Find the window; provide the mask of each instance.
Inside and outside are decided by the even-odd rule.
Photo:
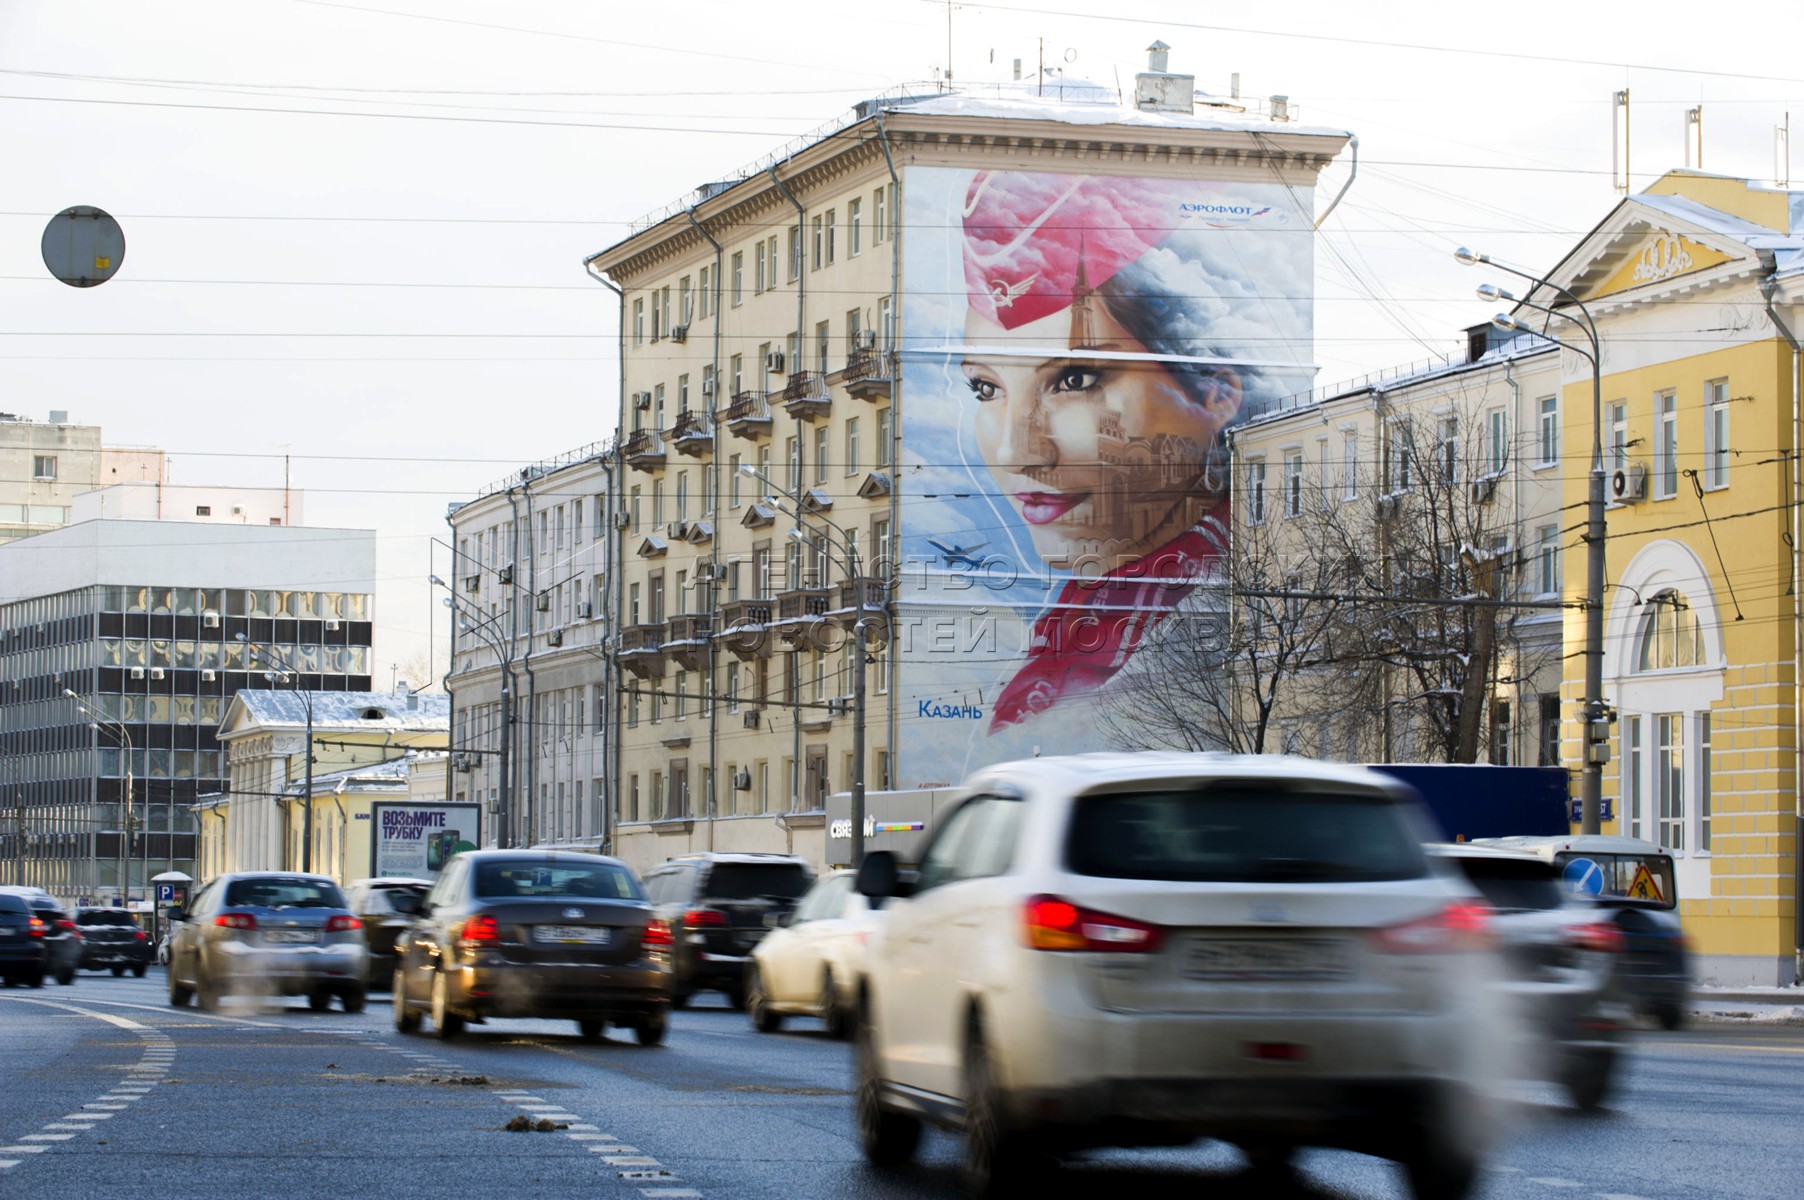
[[[629,728],[637,727],[640,722],[640,716],[642,692],[639,682],[633,681],[628,685],[627,696],[627,702],[626,723]]]
[[[1678,472],[1676,459],[1678,450],[1676,406],[1676,393],[1664,392],[1655,397],[1655,415],[1656,419],[1654,480],[1655,488],[1655,499],[1668,499],[1676,497]]]
[[[211,515],[211,506],[205,505],[196,505],[195,512],[196,516],[206,517]]]
[[[1684,741],[1683,718],[1680,714],[1659,714],[1654,717],[1656,733],[1656,792],[1658,807],[1658,845],[1673,851],[1682,851],[1684,847]]]
[[[668,337],[673,326],[672,317],[671,288],[667,285],[657,290],[657,319],[654,323],[654,339],[660,336]]]
[[[1624,832],[1630,837],[1645,837],[1642,774],[1642,719],[1638,714],[1623,717],[1621,738],[1623,743],[1620,787],[1623,811],[1619,818]]]
[[[873,194],[873,243],[882,244],[888,238],[887,219],[886,189],[880,187]]]
[[[634,626],[642,624],[641,590],[641,584],[635,581],[629,584],[628,591],[629,598],[628,607],[628,624]]]
[[[1627,463],[1627,402],[1617,401],[1608,405],[1609,437],[1608,446],[1610,455],[1611,469],[1623,469]]]
[[[825,243],[826,263],[831,266],[836,260],[837,232],[837,217],[836,210],[830,208],[825,215]]]
[[[654,480],[652,484],[652,506],[651,519],[654,531],[665,523],[664,499],[663,480]]]
[[[33,479],[53,481],[57,479],[57,471],[58,461],[55,455],[33,455]]]
[[[1450,485],[1458,483],[1459,477],[1458,416],[1443,416],[1438,423],[1438,444],[1437,465],[1445,482]]]
[[[754,249],[754,294],[761,294],[767,289],[766,274],[766,260],[763,251],[763,243],[759,242]],[[774,278],[770,283],[775,283]]]
[[[823,217],[816,215],[812,221],[812,268],[818,271],[824,264],[824,251],[825,247]]]
[[[817,371],[824,376],[830,371],[831,340],[830,329],[830,321],[820,321],[816,326],[817,360]]]
[[[879,409],[876,416],[877,426],[877,443],[875,449],[876,464],[879,468],[888,467],[891,463],[891,446],[893,439],[892,417],[890,408]]]
[[[711,285],[712,279],[712,267],[705,266],[700,269],[698,275],[699,309],[701,317],[705,319],[712,315],[714,297]]]
[[[1711,806],[1712,798],[1711,775],[1711,740],[1712,736],[1711,713],[1703,712],[1697,716],[1698,728],[1698,828],[1696,845],[1699,852],[1708,853],[1711,849]]]
[[[634,535],[638,534],[642,526],[642,489],[640,485],[634,485],[630,492],[629,504],[631,527]]]
[[[731,456],[729,463],[729,507],[735,509],[741,506],[741,490],[744,477],[741,467],[741,456],[736,454]]]
[[[675,720],[681,721],[686,719],[687,711],[687,700],[689,681],[689,672],[680,670],[675,675],[675,691],[673,699]]]
[[[828,468],[830,429],[827,425],[821,424],[815,428],[813,453],[815,462],[815,482],[820,485],[827,482]]]
[[[743,300],[743,285],[744,279],[743,252],[735,252],[731,258],[730,293],[731,303],[735,306],[739,306]]]
[[[690,323],[693,313],[692,281],[690,276],[686,275],[680,278],[678,289],[679,298],[677,319],[680,324],[686,325]]]
[[[1727,487],[1730,449],[1730,437],[1728,393],[1726,380],[1717,380],[1706,384],[1705,411],[1705,454],[1704,487],[1712,489]]]
[[[737,660],[728,659],[725,683],[725,692],[726,708],[729,713],[737,712],[739,708],[739,694],[740,664]]]
[[[879,298],[877,308],[878,329],[883,351],[888,353],[894,350],[894,327],[892,297],[887,295]]]
[[[848,204],[847,224],[848,230],[848,257],[857,257],[862,252],[862,200],[853,198]]]
[[[743,393],[743,354],[733,354],[729,360],[729,377],[733,396],[736,397]]]
[[[643,345],[645,338],[645,307],[643,298],[636,298],[633,303],[633,340],[635,346]]]
[[[790,226],[788,230],[788,280],[794,283],[801,274],[803,249],[800,224]]]
[[[1646,604],[1648,611],[1641,617],[1636,670],[1642,672],[1698,666],[1705,662],[1701,625],[1695,613],[1677,592],[1669,590],[1656,594]]]
[[[653,429],[663,430],[666,426],[665,384],[659,383],[653,387]]]
[[[1284,515],[1288,518],[1294,518],[1301,515],[1302,505],[1301,501],[1303,470],[1303,453],[1299,450],[1285,451],[1284,461],[1283,498]]]
[[[767,270],[768,286],[773,289],[778,286],[779,265],[778,248],[778,236],[773,234],[763,244],[768,264]]]
[[[1494,700],[1492,704],[1489,752],[1489,760],[1492,765],[1510,766],[1511,704],[1506,700]]]
[[[1504,409],[1493,409],[1487,413],[1486,432],[1486,474],[1493,476],[1501,475],[1507,466],[1508,456],[1507,427],[1507,415]]]
[[[1358,435],[1356,431],[1348,430],[1343,432],[1342,445],[1342,495],[1345,500],[1355,499],[1357,495],[1358,475]]]
[[[687,472],[683,471],[677,474],[675,498],[676,518],[679,522],[687,520],[687,501],[688,497]]]
[[[1539,715],[1538,766],[1560,766],[1560,701],[1557,695],[1544,694],[1539,697]]]
[[[792,435],[786,439],[785,453],[787,472],[787,487],[792,493],[802,485],[802,444],[800,438]]]
[[[847,420],[844,433],[845,449],[845,472],[848,476],[857,474],[859,467],[859,418],[853,417]]]
[[[650,722],[654,724],[658,723],[662,720],[664,695],[659,684],[654,684],[650,693]]]
[[[1266,465],[1264,459],[1253,459],[1248,462],[1247,472],[1248,520],[1252,525],[1262,523],[1265,519],[1265,499]]]
[[[1553,465],[1558,462],[1559,452],[1558,396],[1547,396],[1538,400],[1538,463],[1544,466]]]
[[[1388,490],[1393,493],[1409,491],[1412,483],[1412,471],[1411,456],[1413,448],[1413,439],[1410,427],[1405,421],[1391,423],[1386,448],[1385,476]]]
[[[885,577],[893,572],[894,565],[891,559],[890,534],[890,522],[886,517],[872,521],[871,551],[875,555],[874,566],[867,569],[866,573],[874,576]],[[880,660],[884,657],[879,655]]]
[[[579,498],[571,502],[571,534],[573,546],[579,546],[583,539],[583,500]]]
[[[859,308],[854,308],[846,312],[845,332],[848,353],[856,352],[859,348],[860,335],[863,329],[863,310]]]
[[[1557,595],[1562,588],[1559,530],[1557,523],[1540,526],[1537,532],[1538,544],[1536,590],[1539,595]]]

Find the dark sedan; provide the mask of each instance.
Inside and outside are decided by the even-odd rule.
[[[602,1037],[609,1022],[631,1028],[641,1045],[660,1044],[668,1022],[671,932],[665,923],[655,920],[637,875],[623,861],[589,854],[530,850],[488,850],[462,853],[449,862],[427,897],[421,917],[404,936],[393,981],[393,1013],[398,1030],[413,1033],[428,1012],[439,1037],[455,1037],[467,1023],[497,1018],[571,1019],[588,1040]]]
[[[389,877],[359,880],[345,890],[352,910],[362,921],[369,957],[366,983],[368,990],[379,992],[389,989],[397,962],[397,945],[411,924],[420,914],[423,902],[432,885],[430,880]]]
[[[128,970],[141,979],[146,973],[153,955],[153,948],[136,915],[128,910],[115,908],[79,908],[74,921],[84,937],[79,968],[86,970],[110,969],[114,976],[121,976]]]

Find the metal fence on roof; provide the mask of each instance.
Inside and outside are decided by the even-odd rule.
[[[530,464],[476,492],[475,499],[480,499],[522,484],[531,482],[562,468],[613,454],[618,439],[610,438],[605,440],[594,442]]]

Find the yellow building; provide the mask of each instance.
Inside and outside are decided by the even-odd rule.
[[[1628,197],[1547,276],[1588,308],[1601,340],[1601,423],[1608,483],[1604,696],[1619,715],[1603,793],[1614,809],[1604,830],[1648,838],[1673,852],[1682,917],[1704,982],[1790,984],[1796,972],[1800,599],[1797,581],[1798,356],[1793,335],[1804,323],[1804,196],[1687,170],[1671,173],[1640,195]],[[1593,424],[1591,366],[1580,354],[1562,354],[1566,595],[1580,598],[1587,550],[1581,537]],[[1568,608],[1565,624],[1565,758],[1579,762],[1585,615]],[[1574,325],[1554,320],[1549,332],[1582,346]],[[1544,288],[1528,298],[1552,308],[1561,304]]]

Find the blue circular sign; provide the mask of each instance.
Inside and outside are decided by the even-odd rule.
[[[1587,858],[1575,858],[1568,862],[1563,871],[1563,880],[1572,892],[1584,895],[1597,896],[1602,894],[1604,887],[1604,877],[1600,866],[1594,861]]]

